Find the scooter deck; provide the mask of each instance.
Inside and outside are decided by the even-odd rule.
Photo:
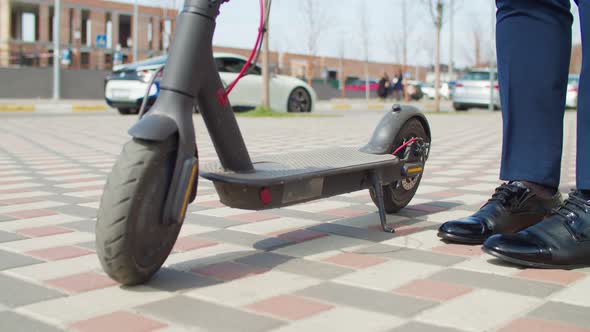
[[[203,178],[213,181],[222,202],[231,207],[255,210],[267,209],[281,207],[369,188],[373,185],[373,175],[377,175],[383,184],[388,184],[400,179],[401,167],[398,157],[390,155],[377,155],[364,153],[355,148],[331,148],[304,152],[264,156],[257,158],[253,161],[255,172],[249,173],[237,173],[225,170],[217,163],[208,164],[203,167],[200,174]]]

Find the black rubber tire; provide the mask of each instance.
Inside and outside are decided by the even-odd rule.
[[[465,105],[457,103],[454,103],[453,106],[456,112],[457,111],[467,111],[468,109]]]
[[[117,109],[120,115],[128,115],[132,114],[132,110],[129,108],[119,108]]]
[[[135,285],[147,282],[160,268],[172,250],[181,228],[181,224],[165,225],[161,224],[167,192],[173,173],[177,147],[177,139],[172,137],[162,142],[151,142],[135,139],[127,143],[108,177],[99,208],[96,229],[96,250],[103,269],[111,278],[124,285]]]
[[[301,87],[297,87],[290,93],[289,98],[287,102],[287,109],[289,113],[297,112],[302,113],[312,112],[312,101],[310,93],[305,88]]]
[[[398,212],[409,204],[413,198],[420,184],[422,173],[417,178],[413,187],[409,190],[404,189],[403,186],[399,185],[396,183],[389,185],[383,186],[385,210],[389,215]],[[430,142],[430,139],[422,122],[415,118],[413,118],[407,121],[396,136],[394,142],[394,147],[399,147],[406,141],[414,137],[421,138],[426,142]],[[370,194],[373,201],[377,206],[377,201],[373,189],[371,189]],[[398,156],[402,155],[404,151],[401,151]]]

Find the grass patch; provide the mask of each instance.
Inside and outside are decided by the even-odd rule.
[[[237,113],[235,114],[239,117],[244,117],[267,118],[291,118],[312,117],[337,117],[337,115],[330,115],[307,113],[297,113],[277,112],[270,109],[259,106],[255,109],[250,111]]]

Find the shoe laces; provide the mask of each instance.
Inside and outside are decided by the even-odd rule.
[[[590,210],[590,202],[583,199],[578,196],[579,191],[572,191],[569,196],[564,202],[562,206],[556,209],[552,209],[554,213],[561,216],[567,220],[571,222],[575,222],[578,217],[578,212],[582,211],[587,214]]]
[[[513,198],[519,194],[524,188],[518,186],[518,185],[510,183],[503,183],[500,187],[496,188],[495,192],[492,196],[487,202],[500,202],[504,206],[511,202]]]

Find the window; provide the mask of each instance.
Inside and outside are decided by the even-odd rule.
[[[148,46],[149,49],[153,49],[153,18],[150,18],[149,21],[147,30],[147,34]]]
[[[481,71],[483,72],[470,72],[464,75],[461,79],[461,80],[472,81],[488,81],[490,80],[490,76],[489,72],[485,72]],[[494,76],[494,80],[497,80],[497,73],[495,73]]]
[[[91,48],[92,45],[92,32],[90,16],[90,12],[88,10],[84,10],[80,13],[82,14],[81,33],[81,44]]]
[[[242,59],[236,58],[217,58],[216,61],[217,68],[219,72],[232,73],[239,73],[243,67],[246,63],[246,61]],[[252,66],[250,73],[257,75],[261,75],[261,68],[257,66]]]

